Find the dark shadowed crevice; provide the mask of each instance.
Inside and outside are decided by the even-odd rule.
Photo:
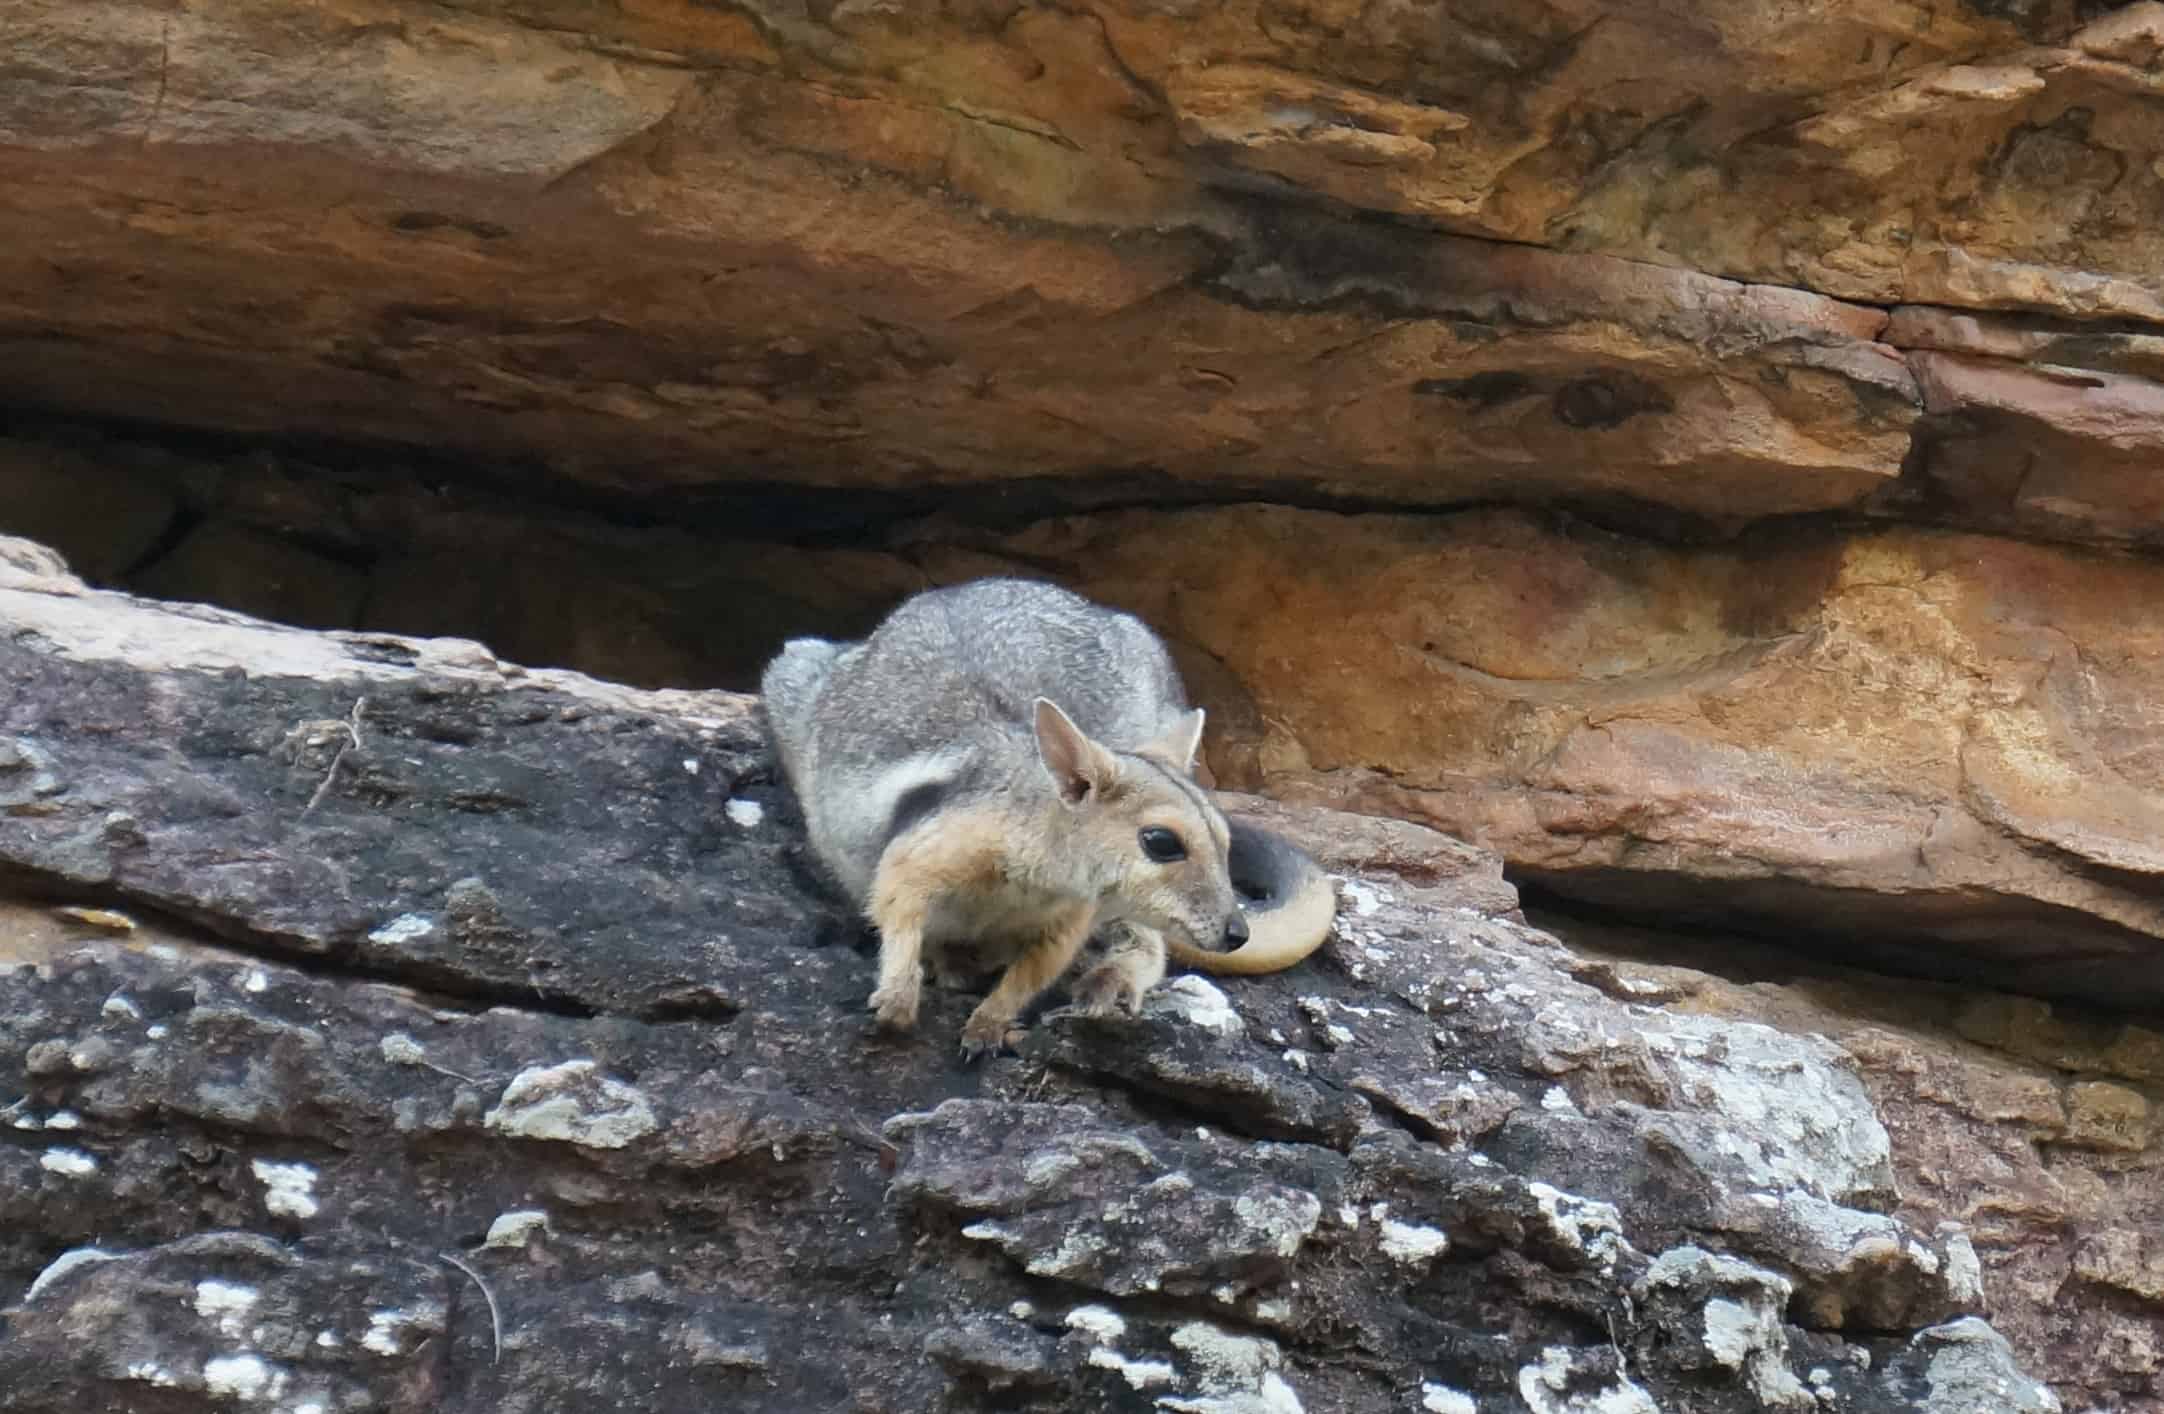
[[[1505,876],[1518,887],[1528,921],[1573,945],[1620,950],[1649,961],[1672,960],[1737,981],[1776,980],[1843,967],[1928,982],[1954,983],[2061,1001],[2146,1020],[2164,1017],[2164,982],[2145,983],[2135,961],[2148,953],[2150,940],[2074,910],[2029,904],[2025,923],[2005,915],[2015,904],[2003,898],[1977,913],[1982,922],[1956,945],[1925,930],[1954,927],[1955,907],[1925,913],[1931,902],[1904,896],[1854,893],[1792,881],[1711,881],[1676,875],[1615,871],[1596,878],[1506,867]]]
[[[337,948],[326,952],[311,949],[305,941],[253,931],[232,917],[172,904],[126,890],[86,887],[57,882],[43,875],[0,862],[0,904],[11,902],[47,907],[98,910],[156,927],[160,935],[179,939],[208,959],[272,964],[322,979],[385,983],[411,990],[424,1002],[449,1010],[475,1012],[497,1007],[578,1019],[591,1019],[605,1014],[601,1008],[565,993],[540,986],[521,988],[494,985],[465,973],[423,966],[372,966]],[[716,1015],[689,1008],[683,1014],[639,1015],[638,1020],[727,1020],[735,1014],[733,1006]],[[127,936],[126,932],[85,926],[83,936]]]

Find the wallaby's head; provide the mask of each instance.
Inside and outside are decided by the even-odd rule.
[[[1040,758],[1068,813],[1072,846],[1083,856],[1076,861],[1097,880],[1106,914],[1181,933],[1199,949],[1220,950],[1238,946],[1247,939],[1247,924],[1228,874],[1229,831],[1222,815],[1190,777],[1205,718],[1201,709],[1189,711],[1165,737],[1130,752],[1115,751],[1089,738],[1051,701],[1039,698],[1035,704],[1035,729]]]

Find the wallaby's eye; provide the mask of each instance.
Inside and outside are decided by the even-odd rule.
[[[1156,863],[1169,863],[1184,859],[1187,854],[1186,847],[1178,834],[1167,828],[1154,826],[1141,829],[1139,836],[1140,844],[1147,857]]]

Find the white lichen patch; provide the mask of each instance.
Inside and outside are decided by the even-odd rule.
[[[1196,1321],[1179,1326],[1171,1335],[1171,1343],[1188,1357],[1199,1392],[1192,1397],[1159,1397],[1158,1407],[1181,1414],[1305,1414],[1299,1398],[1280,1373],[1283,1355],[1274,1341],[1237,1335],[1207,1322]]]
[[[1626,1375],[1616,1375],[1614,1383],[1589,1391],[1583,1388],[1570,1350],[1562,1347],[1547,1347],[1538,1362],[1521,1367],[1518,1379],[1519,1394],[1534,1414],[1662,1414],[1650,1394]]]
[[[1468,1395],[1450,1387],[1423,1381],[1421,1387],[1422,1401],[1421,1408],[1429,1414],[1479,1414],[1477,1403]]]
[[[1957,1229],[1949,1230],[1950,1225],[1942,1224],[1946,1257],[1946,1280],[1949,1297],[1961,1306],[1976,1306],[1982,1304],[1984,1296],[1980,1263],[1972,1243],[1966,1233]]]
[[[1583,1253],[1604,1271],[1611,1271],[1625,1249],[1619,1212],[1614,1205],[1562,1192],[1545,1183],[1535,1182],[1528,1186],[1552,1235],[1559,1241]]]
[[[1160,1396],[1156,1402],[1158,1408],[1177,1414],[1304,1414],[1304,1408],[1294,1391],[1279,1374],[1271,1373],[1253,1390],[1229,1394],[1186,1397]]]
[[[1544,1111],[1559,1114],[1578,1115],[1580,1111],[1568,1092],[1562,1086],[1549,1086],[1541,1100],[1541,1106]]]
[[[1072,1153],[1060,1152],[1044,1152],[1032,1156],[1024,1167],[1024,1183],[1035,1190],[1054,1187],[1081,1170],[1083,1166],[1081,1159]]]
[[[1244,1035],[1245,1025],[1222,990],[1206,979],[1193,974],[1182,974],[1167,981],[1151,991],[1145,999],[1142,1009],[1144,1016],[1171,1016],[1226,1040]]]
[[[400,1309],[386,1309],[370,1312],[370,1327],[361,1338],[363,1348],[382,1356],[395,1356],[405,1353],[400,1332],[417,1321],[415,1316]]]
[[[285,1383],[283,1373],[275,1371],[259,1357],[252,1354],[242,1353],[211,1358],[204,1363],[203,1378],[206,1392],[214,1396],[225,1396],[248,1402],[275,1399]]]
[[[1254,1385],[1265,1372],[1281,1367],[1281,1354],[1273,1342],[1260,1338],[1237,1335],[1208,1322],[1194,1321],[1182,1325],[1171,1334],[1172,1345],[1191,1357],[1203,1381]]]
[[[1083,1332],[1101,1345],[1115,1341],[1125,1334],[1126,1324],[1123,1318],[1107,1307],[1091,1304],[1074,1308],[1067,1313],[1064,1323],[1068,1329]]]
[[[35,1276],[22,1297],[22,1303],[28,1305],[44,1290],[69,1272],[83,1266],[115,1260],[118,1254],[94,1247],[82,1247],[64,1251]]]
[[[1176,1377],[1176,1372],[1170,1364],[1162,1361],[1133,1359],[1103,1345],[1091,1348],[1087,1362],[1094,1367],[1118,1371],[1133,1389],[1140,1391],[1156,1386],[1172,1384]]]
[[[178,1387],[180,1381],[171,1371],[151,1361],[137,1361],[125,1366],[124,1377],[129,1380],[164,1388]]]
[[[1155,1178],[1141,1190],[1143,1194],[1164,1198],[1175,1198],[1182,1197],[1194,1191],[1195,1183],[1185,1172],[1172,1172]]]
[[[223,1337],[240,1340],[248,1313],[257,1305],[259,1294],[255,1287],[214,1279],[205,1279],[197,1283],[194,1304],[197,1315],[212,1323]]]
[[[1634,1291],[1639,1298],[1657,1298],[1660,1293],[1673,1292],[1686,1301],[1704,1300],[1700,1313],[1702,1346],[1715,1363],[1739,1374],[1763,1410],[1816,1409],[1816,1400],[1788,1367],[1789,1345],[1784,1316],[1794,1289],[1787,1278],[1732,1257],[1687,1245],[1664,1252],[1653,1262]]]
[[[255,1178],[265,1186],[264,1205],[272,1215],[303,1219],[315,1217],[320,1208],[313,1194],[318,1172],[313,1166],[300,1162],[287,1163],[258,1159],[250,1164]]]
[[[1640,1040],[1652,1060],[1670,1073],[1676,1093],[1692,1097],[1693,1115],[1670,1120],[1687,1152],[1696,1150],[1751,1188],[1778,1191],[1796,1189],[1840,1203],[1860,1193],[1884,1193],[1893,1183],[1889,1139],[1848,1053],[1822,1037],[1793,1036],[1763,1025],[1692,1016],[1664,1016],[1661,1028],[1641,1031]]]
[[[1356,879],[1346,879],[1340,886],[1341,897],[1351,908],[1356,917],[1368,917],[1376,913],[1388,899],[1388,895],[1381,889]]]
[[[142,1014],[136,1004],[122,992],[116,991],[107,997],[101,1007],[101,1014],[110,1017],[134,1020],[139,1020]]]
[[[1381,1250],[1399,1263],[1414,1264],[1425,1262],[1447,1251],[1449,1244],[1448,1236],[1440,1229],[1389,1219],[1381,1224]]]
[[[1059,1248],[1052,1252],[1035,1254],[1025,1265],[1025,1270],[1033,1275],[1052,1277],[1071,1277],[1087,1269],[1089,1265],[1110,1252],[1110,1245],[1104,1238],[1088,1233],[1069,1233],[1063,1239]],[[975,1236],[970,1230],[965,1229],[964,1236]],[[998,1236],[1005,1237],[1010,1235],[1002,1231]]]
[[[521,1138],[570,1143],[591,1148],[618,1150],[660,1128],[648,1098],[636,1089],[600,1074],[592,1059],[578,1059],[546,1067],[535,1067],[519,1072],[505,1088],[497,1105],[483,1117],[488,1129]]]
[[[40,1157],[40,1168],[61,1175],[71,1177],[85,1176],[96,1171],[98,1163],[95,1157],[79,1149],[67,1148],[47,1149]]]
[[[379,1043],[379,1052],[385,1060],[394,1064],[413,1065],[424,1064],[426,1057],[425,1048],[410,1035],[402,1032],[393,1032],[382,1037]]]
[[[725,803],[724,810],[729,820],[741,828],[753,828],[762,823],[765,816],[765,809],[758,801],[732,798]]]
[[[548,1214],[542,1210],[513,1210],[499,1215],[492,1221],[484,1240],[484,1248],[523,1248],[534,1231],[552,1231]]]
[[[1255,1238],[1282,1257],[1293,1256],[1319,1224],[1322,1210],[1320,1199],[1304,1190],[1266,1189],[1255,1193],[1242,1194],[1234,1201],[1234,1214]]]
[[[1703,1311],[1705,1347],[1717,1362],[1730,1369],[1740,1370],[1754,1347],[1758,1333],[1755,1315],[1750,1309],[1736,1302],[1716,1298],[1708,1301]]]
[[[396,946],[408,943],[434,932],[436,927],[434,920],[422,914],[405,913],[369,932],[368,941],[383,946]]]

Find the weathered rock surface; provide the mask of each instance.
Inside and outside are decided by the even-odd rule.
[[[1822,1034],[1851,1055],[1889,1131],[1904,1219],[1920,1230],[1961,1223],[1979,1256],[1994,1323],[2023,1352],[2045,1350],[2070,1408],[2155,1408],[2164,1397],[2164,1347],[2156,1321],[2164,1309],[2155,1233],[2164,1220],[2164,1156],[2149,1119],[2164,1082],[2164,1032],[2028,999],[1799,968],[1795,955],[1731,938],[1690,940],[1568,921],[1563,926],[1584,957],[1577,975],[1611,990],[1624,977],[1638,993],[1690,1014],[1756,1020],[1788,1032]]]
[[[1198,495],[1413,506],[1500,499],[1653,508],[1721,521],[1862,507],[2014,523],[2054,535],[2156,542],[2156,496],[2140,460],[2159,438],[2153,345],[2164,325],[2162,6],[2034,3],[1358,6],[1328,4],[961,6],[924,14],[855,7],[187,0],[18,0],[0,20],[0,369],[18,402],[282,438],[363,440],[513,461],[528,482],[664,506],[767,486],[874,488],[907,503],[938,489],[1022,481],[1065,504]],[[2006,316],[2027,321],[1962,374],[1948,368],[1947,328]]]
[[[1713,994],[1655,969],[1579,957],[1520,921],[1472,852],[1438,842],[1436,867],[1412,877],[1349,873],[1339,934],[1310,965],[1251,985],[1175,980],[1130,1024],[1043,1016],[1016,1058],[958,1071],[947,1043],[970,999],[936,993],[921,1036],[881,1042],[861,1020],[868,959],[792,864],[795,839],[740,697],[642,692],[506,666],[466,644],[303,632],[84,591],[44,554],[0,556],[2,867],[14,897],[136,911],[136,922],[12,903],[0,918],[0,1166],[1,1383],[15,1409],[401,1409],[723,1402],[734,1408],[1448,1409],[1875,1410],[2058,1409],[2038,1375],[2094,1408],[2141,1409],[2154,1381],[1996,1333],[2109,1308],[2128,1342],[2158,1333],[2140,1240],[2101,1234],[2066,1252],[2059,1208],[1993,1205],[2001,1174],[1949,1170],[1918,1206],[1916,1164],[1959,1162],[1959,1149],[1912,1143],[1864,1048],[1670,1001]],[[2153,1160],[2133,1109],[2091,1083],[2068,1100],[2126,1173]],[[1301,830],[1358,851],[1377,829],[1292,810]],[[1943,1226],[1932,1206],[1966,1182],[1976,1227]],[[2060,1179],[2102,1185],[2104,1166],[2070,1144]],[[2096,1211],[2135,1232],[2139,1204],[2096,1187]],[[2002,1278],[2061,1262],[2058,1293]],[[2055,1035],[2013,1015],[2002,1029],[2033,1047]],[[1965,1014],[1979,1035],[1996,1015],[1980,996]],[[1972,1054],[1978,1076],[2025,1066]],[[1930,1060],[1948,1043],[1896,1036]]]
[[[1498,853],[1522,883],[1642,920],[1756,930],[1893,968],[2144,1009],[2164,1000],[2164,907],[2156,840],[2164,834],[2164,627],[2145,606],[2164,603],[2164,572],[2145,557],[1902,525],[1791,523],[1712,543],[1668,542],[1511,510],[1366,516],[1262,506],[1110,511],[1001,528],[928,517],[843,549],[734,539],[726,527],[638,528],[472,492],[431,492],[413,478],[284,473],[132,441],[2,441],[31,496],[18,513],[132,588],[188,592],[284,619],[414,632],[483,634],[493,650],[653,683],[749,685],[778,642],[799,632],[854,637],[911,588],[993,572],[1049,576],[1141,614],[1172,640],[1191,688],[1212,713],[1208,757],[1218,785],[1425,822]]]
[[[41,551],[0,551],[0,885],[10,897],[135,909],[133,935],[13,904],[0,923],[0,1106],[0,1273],[25,1293],[0,1330],[0,1388],[27,1408],[546,1408],[700,1398],[742,1407],[1647,1409],[2046,1407],[2019,1364],[2086,1410],[2159,1407],[2158,1036],[2016,999],[1789,995],[1574,960],[1518,920],[1501,864],[1548,899],[2154,1014],[2164,936],[2156,550],[2164,545],[2164,5],[2069,0],[1671,4],[820,6],[380,0],[14,0],[0,24],[0,531],[49,539],[93,580],[358,634],[333,639],[85,594]],[[864,1035],[854,931],[808,891],[744,701],[511,669],[497,655],[651,685],[736,685],[788,633],[853,634],[909,587],[991,570],[1049,574],[1150,616],[1212,711],[1215,779],[1301,803],[1269,809],[1348,877],[1346,936],[1291,979],[1168,990],[1130,1027],[1047,1020],[1022,1062],[952,1074],[935,1035],[894,1047]],[[155,429],[56,444],[29,409]]]

